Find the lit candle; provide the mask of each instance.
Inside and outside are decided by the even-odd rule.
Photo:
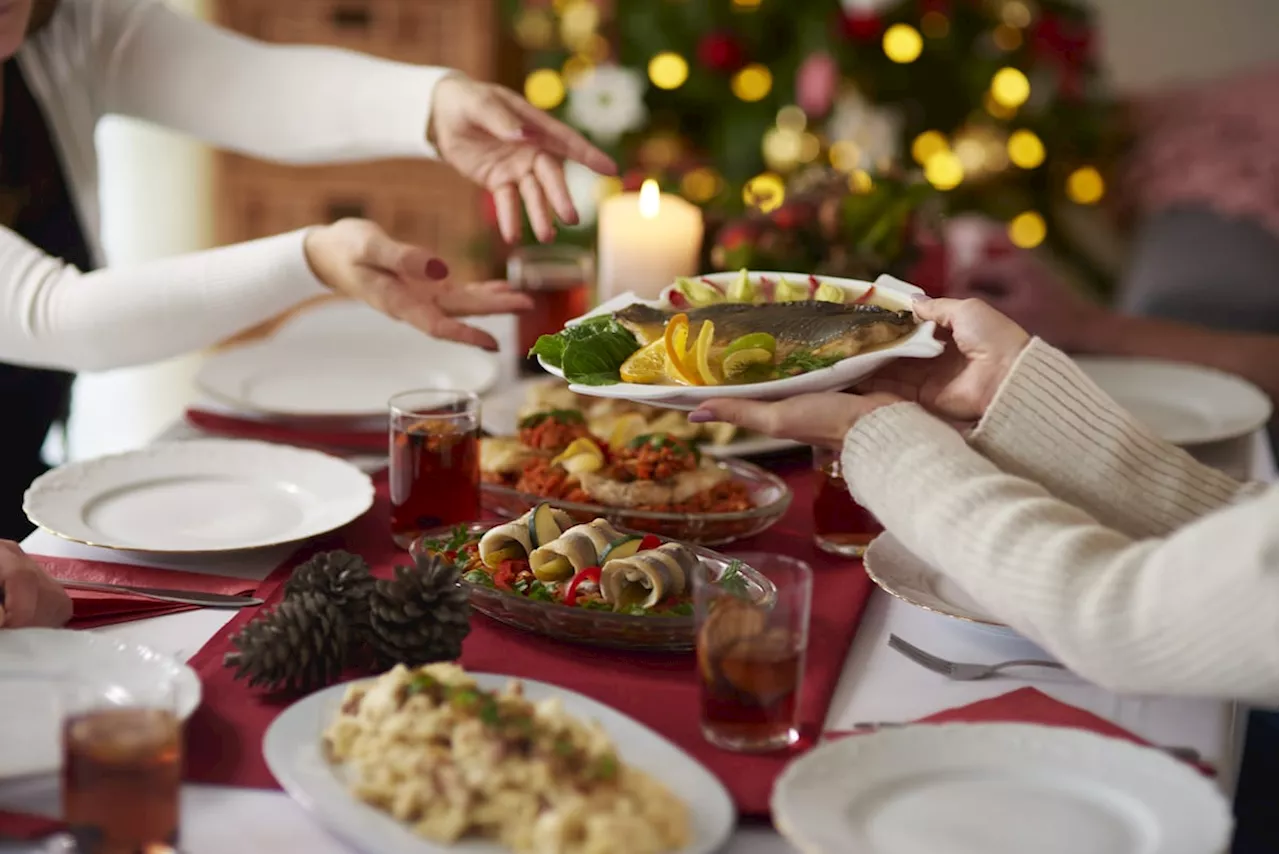
[[[678,276],[691,276],[697,273],[704,228],[700,209],[680,197],[661,193],[655,180],[646,180],[638,193],[624,193],[606,200],[600,208],[598,219],[598,265],[597,276],[601,301],[631,290],[642,298],[654,298]]]

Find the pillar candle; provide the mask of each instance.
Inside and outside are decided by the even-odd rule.
[[[604,300],[631,290],[643,298],[654,298],[677,277],[696,275],[704,229],[700,208],[677,196],[660,193],[656,181],[646,180],[639,193],[624,193],[605,200],[600,209],[598,219],[598,255],[597,276],[600,298]]]

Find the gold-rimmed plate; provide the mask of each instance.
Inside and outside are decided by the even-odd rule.
[[[56,536],[90,546],[144,553],[187,554],[240,551],[292,543],[332,531],[362,515],[373,504],[374,490],[371,478],[344,460],[315,451],[264,442],[226,439],[200,439],[161,443],[138,450],[67,464],[38,477],[24,495],[24,512],[34,524]]]
[[[887,593],[915,607],[972,624],[976,627],[1003,635],[1017,635],[1013,629],[992,617],[958,585],[925,561],[917,556],[890,534],[882,534],[871,543],[863,557],[865,570],[874,583]]]

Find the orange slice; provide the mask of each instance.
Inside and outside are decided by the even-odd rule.
[[[699,376],[704,385],[716,385],[721,384],[721,380],[716,374],[710,362],[710,352],[714,336],[714,324],[710,321],[704,321],[699,331],[694,348],[694,361]]]
[[[678,381],[693,385],[702,384],[696,370],[690,370],[687,345],[689,334],[689,322],[686,314],[681,313],[673,316],[668,322],[664,331],[664,341],[666,353],[672,368],[678,376]]]

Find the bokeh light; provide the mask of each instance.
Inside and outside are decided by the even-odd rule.
[[[781,129],[799,133],[805,130],[807,123],[807,117],[803,109],[795,105],[789,105],[779,109],[776,119],[777,126]]]
[[[884,51],[887,57],[895,63],[906,64],[915,61],[921,54],[923,47],[923,40],[921,34],[914,28],[907,24],[899,23],[891,26],[885,31],[882,41]]]
[[[681,178],[681,192],[688,199],[699,204],[708,202],[719,193],[722,185],[719,176],[712,169],[701,167],[688,172]]]
[[[1021,0],[1007,0],[1003,4],[1000,12],[1002,19],[1007,26],[1018,28],[1025,28],[1031,23],[1032,15],[1028,6]]]
[[[1068,177],[1066,187],[1068,197],[1074,202],[1081,204],[1094,204],[1101,200],[1105,192],[1105,182],[1099,170],[1091,166],[1086,166],[1075,169]]]
[[[1039,213],[1032,211],[1026,211],[1015,216],[1010,222],[1008,228],[1008,235],[1011,242],[1016,246],[1026,249],[1034,248],[1044,241],[1047,233],[1047,227],[1044,219]]]
[[[516,42],[528,50],[541,50],[550,47],[555,36],[555,28],[552,16],[542,9],[525,8],[519,13],[515,20],[513,29]]]
[[[657,54],[650,59],[648,66],[648,75],[653,84],[661,89],[670,90],[677,89],[687,81],[689,69],[688,64],[684,58],[675,52],[666,51]]]
[[[817,159],[821,153],[822,144],[820,138],[812,133],[803,133],[801,140],[801,151],[800,160],[805,163],[810,163]]]
[[[771,90],[773,81],[771,73],[765,66],[758,64],[752,64],[744,67],[735,74],[731,80],[731,88],[735,96],[744,101],[749,102],[759,101],[766,97]]]
[[[850,191],[856,194],[861,194],[869,192],[874,188],[874,182],[871,176],[866,170],[860,169],[856,169],[849,174],[848,180],[848,184]]]
[[[524,83],[524,94],[527,101],[538,109],[551,110],[558,106],[563,100],[565,96],[565,86],[560,74],[552,69],[538,69],[529,74]]]
[[[945,38],[948,34],[950,29],[950,22],[946,15],[941,12],[934,10],[925,13],[921,18],[921,30],[926,37],[937,39]]]
[[[1016,50],[1022,43],[1022,36],[1021,31],[1013,27],[1003,24],[996,27],[992,34],[993,41],[999,49],[1006,52]]]
[[[561,72],[565,86],[571,87],[594,68],[594,63],[587,57],[575,54],[566,59]]]
[[[913,141],[911,147],[911,153],[913,158],[918,164],[923,165],[936,153],[947,150],[948,146],[946,138],[941,132],[934,130],[926,130],[917,136]]]
[[[1017,108],[1026,102],[1030,95],[1030,82],[1022,71],[1012,67],[1005,67],[996,72],[991,81],[990,92],[994,100],[1002,106],[1013,108]]]
[[[789,171],[795,168],[800,161],[803,145],[802,134],[776,126],[766,132],[762,141],[762,153],[767,166],[776,171]]]
[[[785,185],[781,177],[776,174],[767,172],[758,175],[746,182],[743,191],[743,200],[746,205],[766,213],[773,211],[781,205],[785,197]]]
[[[948,150],[944,150],[935,153],[926,162],[924,172],[926,180],[937,189],[944,191],[953,189],[963,181],[964,175],[964,170],[960,160],[954,153]]]
[[[862,159],[862,152],[856,144],[847,140],[840,140],[831,145],[828,156],[833,167],[842,172],[848,172],[858,168]]]
[[[1037,135],[1027,129],[1019,129],[1010,135],[1007,145],[1007,151],[1011,162],[1018,167],[1025,169],[1034,169],[1041,165],[1045,158],[1045,147]]]
[[[988,114],[998,119],[1005,120],[1013,118],[1017,112],[1016,108],[1007,107],[998,103],[993,97],[990,90],[983,95],[983,105]]]
[[[595,35],[600,19],[600,11],[598,6],[589,0],[573,0],[573,2],[566,3],[560,14],[560,33],[562,41],[571,48],[576,49],[587,46],[591,38]]]

